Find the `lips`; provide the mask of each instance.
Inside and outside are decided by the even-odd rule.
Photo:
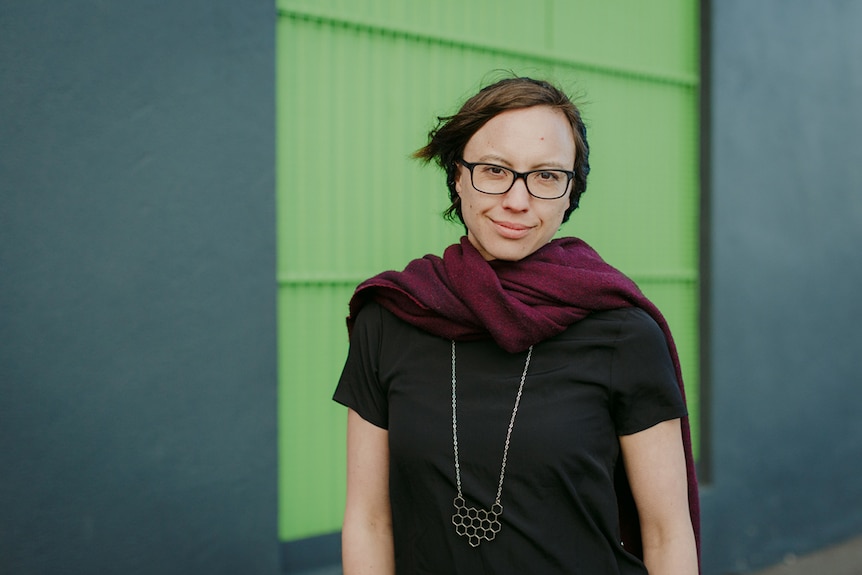
[[[509,239],[520,239],[526,236],[532,228],[529,226],[512,222],[492,220],[497,233],[503,237]]]

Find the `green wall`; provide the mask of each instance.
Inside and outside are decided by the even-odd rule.
[[[507,71],[552,79],[577,98],[589,128],[592,172],[586,195],[562,233],[582,237],[596,247],[608,261],[633,277],[667,315],[680,351],[692,415],[698,413],[699,35],[698,2],[689,0],[595,2],[552,0],[541,2],[450,0],[435,2],[278,0],[277,4],[277,253],[279,348],[279,538],[286,542],[340,530],[344,498],[344,459],[345,411],[330,400],[348,345],[344,321],[350,294],[358,282],[384,269],[401,269],[412,257],[441,251],[460,236],[462,229],[440,219],[448,201],[441,172],[408,159],[411,152],[420,147],[437,116],[453,113],[462,100]]]

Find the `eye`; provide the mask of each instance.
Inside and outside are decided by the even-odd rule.
[[[541,171],[536,173],[537,179],[543,183],[554,183],[560,181],[562,178],[562,173],[555,171]]]
[[[508,170],[499,166],[494,165],[490,164],[480,164],[476,166],[479,169],[482,176],[494,178],[503,178],[507,176],[509,172]]]

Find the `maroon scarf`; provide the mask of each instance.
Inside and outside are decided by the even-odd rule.
[[[523,260],[512,262],[493,260],[488,263],[464,236],[459,243],[446,248],[443,259],[430,255],[410,262],[403,272],[386,271],[358,285],[350,302],[347,323],[350,331],[360,309],[367,301],[376,301],[400,319],[437,336],[460,341],[491,338],[507,352],[519,352],[562,332],[569,326],[593,312],[629,307],[640,307],[658,323],[665,335],[681,392],[685,396],[677,351],[666,320],[630,279],[607,263],[586,243],[576,238],[563,238],[550,242]],[[625,473],[620,463],[616,486],[619,501],[622,539],[628,551],[643,557],[638,516]],[[682,433],[687,467],[690,514],[700,555],[700,517],[697,481],[691,447],[688,417],[682,419]]]

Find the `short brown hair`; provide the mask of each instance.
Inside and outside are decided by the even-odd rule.
[[[562,218],[564,223],[578,206],[581,194],[585,191],[589,172],[589,148],[586,135],[586,129],[578,109],[564,92],[548,82],[525,77],[515,77],[501,80],[484,88],[465,102],[457,113],[451,116],[439,117],[437,126],[429,132],[427,145],[415,152],[413,156],[426,162],[434,160],[446,173],[451,205],[444,213],[444,217],[453,221],[457,218],[464,224],[460,202],[455,186],[455,179],[458,163],[469,140],[485,123],[502,112],[536,106],[547,106],[562,111],[572,126],[576,150],[574,169],[575,174],[570,195],[570,203]]]

